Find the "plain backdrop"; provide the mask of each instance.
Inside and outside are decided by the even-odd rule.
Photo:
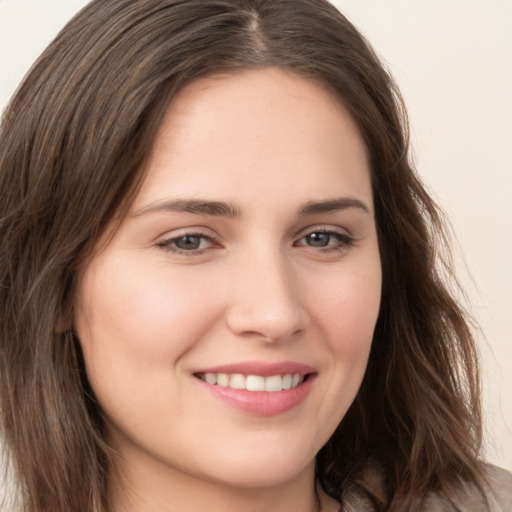
[[[492,462],[512,471],[512,314],[510,310],[512,287],[512,21],[512,0],[334,0],[336,4],[370,41],[396,78],[409,108],[414,158],[420,174],[451,220],[457,239],[457,264],[459,275],[468,293],[470,310],[482,328],[477,334],[483,367],[486,457]],[[4,107],[31,64],[71,16],[88,2],[82,0],[0,0],[0,110]]]

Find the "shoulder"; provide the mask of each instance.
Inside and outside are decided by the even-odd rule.
[[[485,498],[482,494],[481,490],[472,485],[468,485],[461,487],[460,491],[457,495],[452,497],[452,502],[449,506],[444,499],[441,499],[435,494],[428,496],[424,504],[423,512],[436,512],[452,510],[454,506],[456,510],[462,512],[512,512],[512,473],[492,465],[485,465],[483,469],[483,474],[484,478],[483,487]]]
[[[486,489],[492,512],[495,510],[499,512],[505,512],[512,511],[512,473],[497,467],[488,465],[486,468],[485,474],[487,489]]]
[[[483,481],[481,487],[467,483],[461,483],[449,497],[433,491],[425,496],[419,505],[420,512],[512,512],[512,473],[492,465],[484,464],[482,468]],[[369,512],[376,509],[365,493],[352,492],[344,498],[342,512]],[[377,489],[382,486],[383,478],[382,472],[370,471],[372,489]]]

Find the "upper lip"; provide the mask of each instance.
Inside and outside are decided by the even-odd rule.
[[[221,365],[198,369],[193,372],[194,374],[217,373],[251,375],[266,376],[293,374],[305,375],[317,372],[314,368],[308,365],[296,362],[288,361],[269,363],[254,361],[234,363]]]

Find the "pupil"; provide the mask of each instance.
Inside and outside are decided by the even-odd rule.
[[[311,233],[308,237],[309,245],[311,246],[320,247],[324,247],[328,245],[329,241],[329,235],[325,233]]]
[[[198,249],[200,245],[200,237],[193,235],[187,235],[180,238],[176,241],[176,246],[181,249],[187,250],[191,250]]]

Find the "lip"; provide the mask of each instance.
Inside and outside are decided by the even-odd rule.
[[[308,365],[300,363],[288,361],[273,363],[268,363],[253,361],[248,362],[235,363],[204,368],[194,370],[193,373],[223,373],[249,375],[257,375],[265,377],[274,375],[297,374],[303,375],[316,373],[316,369]]]
[[[198,369],[192,373],[223,373],[249,375],[258,375],[266,377],[274,375],[299,374],[307,377],[301,384],[294,388],[275,392],[241,390],[209,384],[194,375],[196,382],[215,397],[232,407],[245,413],[263,417],[276,416],[297,407],[306,399],[310,392],[317,376],[316,370],[308,365],[292,362],[283,362],[271,364],[256,362],[244,362]]]

